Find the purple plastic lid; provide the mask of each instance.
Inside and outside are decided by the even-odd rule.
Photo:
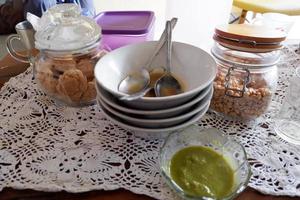
[[[95,18],[96,22],[100,25],[102,30],[102,34],[144,34],[149,32],[149,31],[152,27],[155,19],[154,14],[154,12],[150,11],[111,11],[107,12],[103,12],[98,14]]]

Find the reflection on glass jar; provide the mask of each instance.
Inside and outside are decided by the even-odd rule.
[[[275,124],[274,128],[277,134],[285,140],[292,143],[300,145],[300,67],[298,67],[295,72],[295,74],[290,81],[289,86],[285,94],[287,94],[286,95],[281,108],[275,119]]]
[[[275,51],[266,53],[255,53],[232,50],[222,46],[216,43],[212,49],[212,53],[216,59],[218,66],[218,72],[214,84],[214,94],[211,103],[211,108],[216,111],[230,117],[238,119],[252,119],[258,117],[266,112],[271,101],[272,95],[276,89],[277,85],[277,68],[276,64],[279,58],[279,53]]]

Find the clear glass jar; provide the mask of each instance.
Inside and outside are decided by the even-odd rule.
[[[251,52],[246,52],[230,49],[221,45],[216,42],[211,51],[216,60],[218,67],[218,72],[215,80],[214,81],[214,92],[210,107],[215,111],[231,118],[238,119],[253,119],[259,117],[267,111],[272,98],[272,95],[275,91],[277,87],[277,81],[278,77],[277,72],[277,64],[279,60],[279,51],[275,51],[259,53]]]
[[[94,80],[94,67],[99,58],[103,56],[106,52],[100,50],[101,40],[101,32],[100,28],[95,21],[85,16],[81,16],[79,7],[74,4],[60,4],[51,8],[42,16],[40,26],[35,35],[35,47],[41,51],[35,60],[35,67],[34,71],[37,83],[47,94],[62,103],[71,106],[83,106],[95,103],[96,96],[96,92]]]
[[[87,48],[83,51],[77,52],[68,52],[45,50],[41,51],[36,59],[35,66],[35,75],[38,85],[50,96],[62,103],[72,106],[82,106],[94,104],[96,97],[96,92],[94,76],[94,67],[99,58],[103,55],[103,52],[98,50],[99,43],[95,43],[95,44]]]

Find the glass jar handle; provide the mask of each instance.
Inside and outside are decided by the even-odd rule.
[[[225,95],[231,97],[238,98],[242,98],[244,95],[246,89],[246,85],[249,83],[250,79],[250,72],[249,70],[245,68],[241,68],[234,66],[229,68],[227,73],[225,77]],[[243,79],[243,85],[242,89],[232,88],[230,86],[230,81],[233,76],[232,74],[234,70],[235,70],[238,69],[245,72],[246,74],[244,78]]]
[[[14,40],[19,40],[19,41],[21,40],[19,36],[20,35],[14,34],[13,35],[9,35],[7,38],[6,43],[7,50],[12,57],[18,61],[25,63],[29,63],[29,57],[23,55],[14,50],[12,42]]]

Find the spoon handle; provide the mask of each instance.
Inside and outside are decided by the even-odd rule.
[[[148,67],[150,67],[154,59],[158,54],[164,45],[166,41],[167,37],[166,38],[167,33],[166,29],[165,29],[162,34],[159,40],[157,45],[156,46],[154,51],[150,58],[148,60],[145,66],[145,69],[151,69]],[[174,28],[177,22],[178,18],[172,18],[170,23],[171,23],[172,30]]]
[[[170,21],[168,21],[166,22],[167,38],[167,63],[166,67],[167,73],[170,73],[171,59],[172,42],[172,31]]]

